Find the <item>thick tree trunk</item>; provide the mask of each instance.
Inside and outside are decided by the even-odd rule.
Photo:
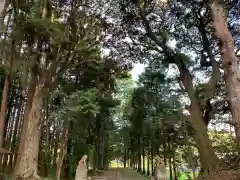
[[[196,143],[200,157],[201,166],[202,166],[205,175],[211,174],[216,166],[217,166],[219,162],[217,157],[215,153],[207,131],[207,127],[204,120],[203,116],[203,112],[201,112],[201,109],[198,97],[196,94],[193,84],[192,79],[192,77],[189,71],[186,67],[184,63],[184,59],[180,59],[178,58],[176,62],[176,66],[177,65],[180,72],[180,78],[189,97],[191,101],[191,104],[188,110],[190,114],[187,119],[193,128],[195,132],[195,137]]]
[[[195,131],[195,135],[196,145],[199,152],[201,165],[203,169],[204,174],[211,174],[219,163],[219,161],[215,153],[211,142],[207,132],[207,128],[204,123],[203,119],[198,115],[197,117],[196,114],[197,113],[191,113],[194,115],[190,117],[191,124]],[[196,111],[198,110],[196,109],[195,109]]]
[[[9,6],[9,2],[11,1],[7,0],[1,0],[0,3],[0,30],[2,30],[4,23],[4,19],[6,15],[8,6]]]
[[[31,104],[31,106],[26,107],[29,108],[25,113],[29,113],[25,116],[24,121],[23,128],[20,141],[20,146],[18,151],[18,155],[14,172],[15,177],[20,177],[24,179],[34,176],[38,177],[37,176],[38,164],[39,138],[40,140],[41,128],[42,112],[43,100],[42,84],[37,84],[33,94],[32,101],[33,102],[27,102]],[[29,87],[29,91],[34,89],[30,88]],[[31,92],[29,92],[30,96]]]
[[[234,44],[234,40],[228,28],[227,19],[226,13],[223,6],[224,2],[222,1],[211,0],[210,2],[211,14],[212,12],[213,27],[215,34],[219,41],[219,46],[222,58],[223,58],[224,73],[224,77],[227,87],[227,93],[228,95],[230,108],[232,116],[232,120],[235,126],[235,129],[237,145],[239,154],[240,154],[240,82],[239,78],[240,70],[239,65],[240,61],[238,57],[236,55],[234,49],[235,49]]]

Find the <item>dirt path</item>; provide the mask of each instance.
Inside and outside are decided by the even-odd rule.
[[[96,177],[92,177],[92,180],[147,180],[151,178],[145,177],[141,175],[137,172],[130,169],[126,169],[122,168],[118,169],[117,168],[115,169],[110,169],[106,171],[100,176]]]
[[[147,177],[146,177],[133,170],[129,169],[119,169],[119,173],[120,173],[122,179],[119,180],[148,180],[151,178]]]

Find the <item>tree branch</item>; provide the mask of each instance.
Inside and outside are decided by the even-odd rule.
[[[207,99],[211,98],[213,94],[216,90],[216,86],[218,82],[220,79],[220,65],[216,60],[213,54],[213,49],[212,51],[211,45],[207,37],[207,36],[204,23],[202,18],[200,18],[199,21],[200,22],[198,26],[197,27],[200,33],[201,33],[203,44],[204,52],[205,50],[211,62],[212,70],[211,78],[210,79],[205,85],[205,90],[204,88],[205,94],[205,95],[207,98]]]

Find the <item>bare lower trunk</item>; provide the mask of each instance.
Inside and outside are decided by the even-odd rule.
[[[0,147],[4,146],[3,145],[4,133],[4,123],[6,110],[7,104],[8,93],[9,87],[9,76],[6,75],[5,78],[4,83],[4,87],[3,92],[1,105],[0,118]]]
[[[240,86],[239,73],[240,75],[239,59],[236,55],[234,49],[234,40],[228,28],[227,19],[224,9],[223,4],[223,2],[215,1],[217,0],[214,0],[210,1],[210,6],[212,15],[213,23],[213,28],[217,37],[219,41],[219,46],[222,58],[223,58],[224,72],[224,76],[227,87],[227,92],[229,99],[230,110],[231,110],[233,122],[235,126],[236,139],[239,153],[240,153],[240,98]]]
[[[201,165],[205,174],[207,175],[212,173],[216,167],[219,163],[219,161],[214,151],[212,144],[210,140],[207,132],[207,128],[204,123],[202,119],[198,117],[199,120],[198,121],[196,116],[193,120],[195,121],[195,124],[193,125],[195,130],[195,137],[197,148],[199,152]]]
[[[150,173],[150,153],[148,151],[147,156],[147,174],[149,177]]]
[[[20,146],[18,151],[18,155],[14,172],[15,177],[20,177],[24,179],[27,178],[34,176],[37,176],[38,156],[39,146],[39,142],[41,131],[41,117],[43,102],[42,85],[37,85],[34,92],[32,100],[31,107],[27,107],[29,111],[27,111],[28,115],[25,116],[24,121],[22,135],[21,133]]]
[[[63,137],[62,137],[60,150],[58,164],[57,162],[56,175],[56,180],[60,180],[61,174],[61,170],[63,163],[64,158],[67,152],[67,142],[68,130],[66,127],[64,130]]]

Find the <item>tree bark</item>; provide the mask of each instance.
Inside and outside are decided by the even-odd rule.
[[[142,163],[141,160],[141,156],[142,152],[141,154],[141,149],[139,146],[137,152],[138,168],[137,167],[138,170],[136,171],[141,172],[142,172],[142,166],[141,168]]]
[[[145,174],[145,151],[143,146],[142,151],[142,162],[143,160],[142,165],[142,173]]]
[[[176,162],[175,151],[173,151],[173,164],[172,162],[173,166],[174,176],[174,180],[175,180],[179,179],[177,177],[177,171]]]
[[[171,158],[169,156],[169,168],[170,180],[172,180],[173,179],[173,175],[172,166]]]
[[[218,43],[223,61],[224,73],[224,77],[226,84],[227,88],[227,92],[229,100],[229,104],[232,116],[232,120],[235,127],[236,141],[238,149],[238,153],[240,154],[240,98],[240,79],[239,77],[240,73],[239,64],[240,62],[238,57],[236,56],[234,44],[234,40],[228,28],[228,26],[226,14],[223,7],[224,2],[219,0],[218,1],[214,0],[210,0],[210,7],[212,15],[213,24],[213,28],[215,32],[216,37],[217,37],[219,42]]]
[[[17,109],[18,109],[17,111],[15,123],[13,128],[13,132],[10,146],[10,151],[14,152],[16,151],[17,135],[18,127],[20,123],[21,116],[22,110],[23,109],[22,106],[23,103],[21,98],[18,103],[20,103],[16,106],[18,106]],[[13,167],[14,163],[13,159],[14,155],[15,154],[11,154],[10,156],[9,163],[11,168]]]
[[[147,174],[149,177],[150,173],[150,154],[148,150],[147,155]]]
[[[193,108],[191,112],[192,115],[189,118],[189,122],[191,122],[191,124],[195,131],[195,135],[196,145],[199,152],[200,159],[201,165],[204,171],[204,174],[211,174],[216,166],[218,165],[219,161],[215,153],[211,142],[207,132],[207,128],[200,114],[199,114],[200,109],[198,108]]]
[[[18,152],[18,155],[14,172],[15,177],[19,177],[25,179],[31,177],[38,177],[37,173],[38,167],[38,160],[39,142],[41,131],[42,110],[43,104],[43,84],[41,83],[37,84],[33,90],[33,87],[34,83],[30,81],[30,86],[28,95],[29,99],[28,105],[27,109],[25,113],[27,113],[24,118],[23,127],[23,129],[21,135],[20,144]],[[31,80],[35,79],[33,76]],[[33,94],[33,97],[30,96]]]
[[[152,146],[151,149],[151,175],[154,176],[154,151]]]
[[[124,168],[128,167],[127,166],[127,149],[125,143],[124,145]]]
[[[7,75],[6,74],[4,82],[4,86],[2,100],[1,104],[0,119],[0,147],[4,146],[3,145],[4,133],[4,123],[6,110],[7,106],[7,102],[9,87],[9,76]]]
[[[56,175],[56,180],[60,180],[61,172],[61,170],[63,163],[64,158],[67,152],[67,147],[68,133],[68,129],[66,126],[63,133],[63,136],[60,144],[61,144],[60,150],[58,164],[57,162]]]
[[[179,59],[175,62],[180,72],[180,78],[187,93],[191,101],[191,104],[188,110],[189,110],[190,114],[187,119],[193,128],[195,132],[195,138],[197,147],[199,152],[201,165],[204,171],[204,174],[210,174],[212,173],[214,168],[218,165],[219,162],[217,157],[215,153],[207,131],[207,127],[204,120],[200,105],[199,100],[195,92],[195,90],[192,81],[192,77],[189,71],[186,67],[183,61],[184,60]]]

